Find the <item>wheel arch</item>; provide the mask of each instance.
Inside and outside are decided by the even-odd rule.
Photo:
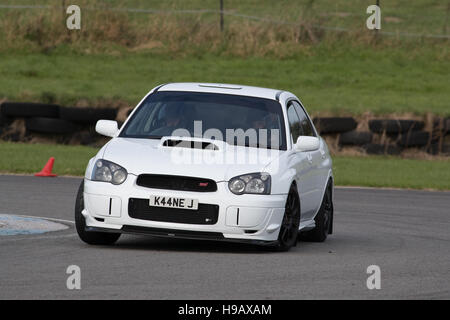
[[[332,173],[332,170],[330,169],[327,177],[326,182],[323,187],[322,190],[320,199],[322,199],[321,202],[323,199],[325,195],[325,194],[330,182],[331,182],[332,201],[334,201],[334,177]],[[320,209],[320,204],[315,214],[314,213],[314,217],[317,215]]]

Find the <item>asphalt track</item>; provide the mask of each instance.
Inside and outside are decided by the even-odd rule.
[[[0,299],[196,299],[375,299],[415,299],[450,298],[450,192],[337,188],[335,192],[335,233],[324,243],[300,242],[288,253],[271,253],[251,246],[225,243],[206,242],[131,236],[123,236],[115,246],[95,247],[82,243],[76,235],[72,223],[75,194],[81,178],[38,178],[27,176],[0,176],[0,214],[23,215],[68,220],[69,229],[36,235],[0,236]],[[68,265],[78,265],[81,269],[81,290],[68,290],[66,286]],[[368,265],[378,265],[381,270],[381,290],[369,290],[366,285]]]

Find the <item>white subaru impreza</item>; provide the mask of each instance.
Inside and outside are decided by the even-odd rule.
[[[277,250],[286,251],[296,244],[299,236],[312,241],[324,241],[333,229],[333,186],[332,161],[326,143],[318,134],[306,111],[297,97],[289,92],[263,88],[236,85],[201,83],[172,83],[159,86],[150,91],[133,111],[119,130],[116,121],[99,120],[96,126],[96,132],[112,138],[89,162],[77,196],[75,214],[76,228],[81,240],[89,244],[112,244],[124,233],[138,234],[165,237],[246,242],[270,246]]]

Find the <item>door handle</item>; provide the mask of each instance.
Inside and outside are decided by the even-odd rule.
[[[323,160],[324,158],[325,160],[325,151],[324,150],[320,150],[320,152]]]
[[[312,157],[313,156],[309,153],[307,154],[307,158],[310,164],[311,163],[313,162]]]

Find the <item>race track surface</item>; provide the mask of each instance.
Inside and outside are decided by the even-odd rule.
[[[268,252],[248,245],[128,236],[124,236],[113,246],[97,247],[86,245],[78,239],[72,223],[66,222],[71,228],[37,235],[14,235],[0,236],[0,299],[114,299],[118,298],[151,299],[325,299],[357,298],[364,299],[450,298],[450,192],[439,192],[338,188],[335,192],[335,233],[324,243],[299,242],[297,246],[287,253]],[[24,215],[73,221],[75,195],[81,178],[38,178],[27,176],[0,176],[0,214]],[[68,265],[78,265],[81,269],[81,290],[68,290],[66,286]],[[381,290],[369,290],[366,285],[368,265],[378,265],[381,270]]]

